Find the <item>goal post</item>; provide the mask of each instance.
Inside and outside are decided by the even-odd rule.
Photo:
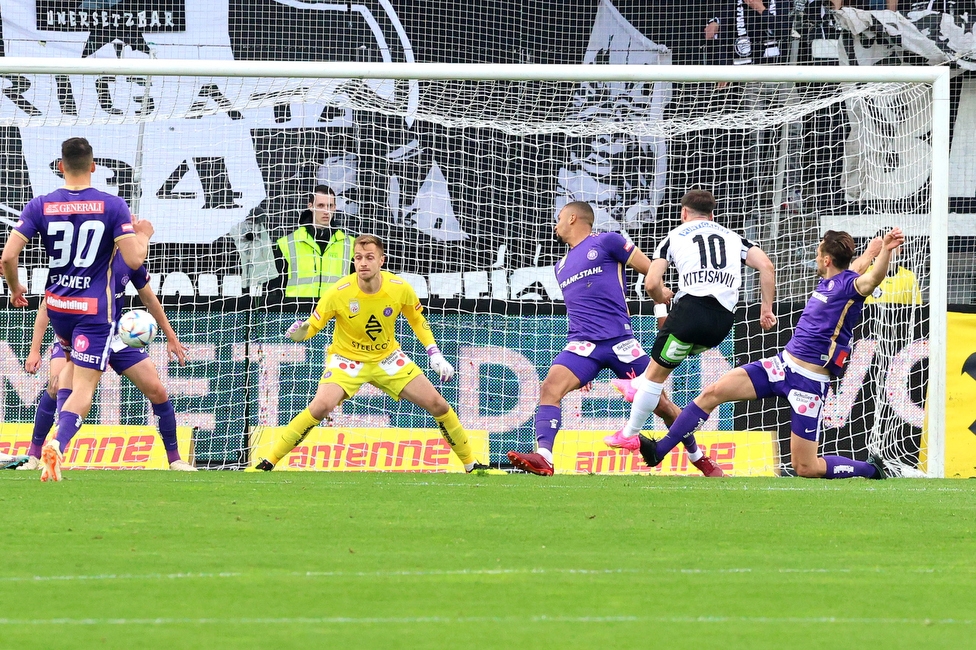
[[[924,304],[879,303],[865,310],[866,328],[879,328],[859,351],[858,377],[836,387],[828,445],[848,454],[880,449],[903,475],[943,476],[944,460],[948,218],[949,68],[941,67],[697,66],[643,65],[514,65],[0,57],[5,100],[0,103],[0,138],[25,161],[24,187],[5,190],[5,223],[20,210],[9,197],[28,199],[55,183],[48,165],[65,127],[97,134],[96,155],[113,167],[110,184],[140,183],[143,217],[168,219],[165,238],[154,246],[149,270],[162,276],[157,289],[180,334],[200,350],[197,371],[166,370],[180,381],[180,422],[198,428],[198,459],[215,467],[246,463],[255,434],[282,425],[307,402],[321,369],[323,341],[314,340],[303,353],[279,338],[287,319],[311,306],[291,299],[271,309],[265,284],[274,267],[243,266],[244,243],[266,236],[265,256],[273,254],[277,237],[292,229],[314,183],[334,184],[353,231],[379,230],[399,254],[388,265],[416,285],[451,361],[459,368],[459,385],[443,387],[450,402],[487,437],[491,461],[532,444],[530,415],[549,362],[561,349],[566,324],[551,268],[564,252],[551,238],[552,218],[568,200],[589,200],[598,207],[598,229],[619,230],[649,252],[674,218],[674,199],[694,184],[715,192],[721,216],[758,241],[777,263],[781,330],[791,328],[812,288],[811,247],[828,226],[851,230],[861,248],[881,226],[904,226],[911,241],[904,253],[921,287]],[[734,333],[721,350],[678,372],[669,387],[681,406],[723,370],[773,350],[770,338],[749,330],[748,316],[759,300],[755,279],[747,276]],[[603,472],[579,458],[598,458],[581,432],[624,420],[626,412],[601,376],[596,394],[563,402],[565,438],[577,445],[555,464]],[[348,403],[337,424],[369,431],[433,427],[422,415],[371,392]],[[786,466],[781,412],[762,404],[755,410],[728,407],[712,423],[718,430],[772,429],[776,460],[762,468],[776,474]],[[627,277],[637,336],[648,350],[657,326],[635,278]],[[7,385],[23,404],[7,406],[0,421],[26,421],[40,381],[21,377]],[[43,276],[43,260],[29,250],[23,270],[35,297]],[[146,170],[161,144],[177,150],[168,169]],[[26,346],[10,319],[1,336],[21,356]],[[124,160],[134,154],[142,160],[134,182]],[[124,406],[97,412],[127,423]],[[408,352],[418,353],[406,329],[399,334]],[[892,321],[903,340],[887,340]],[[192,232],[203,219],[207,235]],[[903,380],[890,402],[888,389]]]

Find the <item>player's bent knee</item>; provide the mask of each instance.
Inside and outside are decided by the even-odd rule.
[[[144,396],[153,404],[163,404],[169,399],[168,394],[164,386],[160,382],[157,386],[153,386],[147,389]]]
[[[440,417],[448,413],[450,407],[445,398],[438,393],[435,393],[435,397],[431,398],[428,404],[425,405],[425,409],[434,417]]]
[[[558,405],[565,396],[574,389],[579,387],[579,383],[574,376],[573,385],[569,385],[564,381],[555,380],[548,376],[543,382],[540,388],[540,403],[550,405]]]
[[[801,462],[792,461],[792,466],[798,477],[807,478],[818,478],[822,476],[820,469],[817,463]]]
[[[723,397],[721,386],[716,383],[708,385],[704,388],[699,397],[694,400],[703,410],[709,411],[727,400]]]
[[[308,410],[313,417],[318,420],[324,420],[332,411],[335,407],[334,405],[330,407],[324,402],[318,402],[313,399],[312,403],[309,404]]]

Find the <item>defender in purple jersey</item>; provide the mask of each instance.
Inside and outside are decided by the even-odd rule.
[[[561,400],[570,392],[590,384],[604,368],[609,369],[618,377],[635,377],[643,372],[648,362],[648,357],[633,333],[624,290],[624,267],[629,266],[641,273],[646,273],[650,263],[648,257],[617,233],[593,233],[594,212],[586,202],[571,202],[560,211],[555,229],[556,236],[571,247],[565,257],[556,264],[555,273],[564,297],[569,322],[567,345],[555,358],[540,391],[540,405],[535,418],[538,451],[534,453],[508,452],[508,458],[516,467],[535,474],[548,476],[553,473],[552,446],[561,424]],[[669,424],[677,415],[678,410],[666,397],[656,412]]]
[[[108,364],[116,373],[129,379],[151,403],[153,412],[158,418],[158,429],[166,451],[171,471],[196,471],[195,467],[182,459],[178,450],[175,411],[160,378],[156,367],[144,348],[133,348],[123,344],[116,333],[111,342]],[[50,376],[47,389],[41,395],[35,417],[33,434],[27,462],[17,469],[31,470],[38,468],[43,443],[68,395],[72,392],[69,377],[62,381],[59,376],[66,362],[65,353],[56,340],[50,350]],[[113,265],[115,281],[115,313],[122,313],[126,286],[131,282],[147,309],[155,318],[166,336],[168,355],[186,365],[186,348],[179,340],[149,283],[149,274],[143,266],[133,272],[117,253]],[[42,340],[49,321],[45,304],[42,300],[35,322],[30,352],[24,366],[27,372],[33,374],[39,369]]]
[[[903,232],[895,227],[852,264],[855,247],[853,239],[847,232],[827,231],[818,247],[816,264],[821,280],[801,314],[792,338],[780,354],[732,370],[706,389],[682,411],[663,440],[655,441],[640,435],[640,453],[650,466],[656,466],[677,443],[699,427],[713,409],[725,402],[751,400],[775,395],[785,398],[791,406],[791,463],[798,476],[810,478],[886,478],[886,471],[880,458],[869,456],[867,462],[836,456],[819,457],[817,451],[823,407],[830,379],[842,374],[851,350],[851,337],[866,297],[871,295],[885,277],[891,251],[905,242]],[[876,253],[877,259],[873,267],[866,271]]]
[[[60,480],[60,465],[63,449],[79,429],[90,408],[97,383],[107,364],[109,345],[117,317],[111,297],[113,284],[111,267],[116,246],[129,269],[137,269],[144,263],[153,229],[151,223],[133,218],[123,199],[91,188],[91,176],[95,169],[92,146],[83,138],[70,138],[62,143],[58,166],[66,186],[49,194],[33,198],[27,205],[4,247],[0,262],[11,293],[11,304],[16,307],[26,306],[25,289],[19,282],[17,267],[21,250],[37,234],[49,257],[49,273],[45,297],[55,334],[69,356],[68,365],[74,390],[65,403],[56,439],[45,446],[43,480]]]

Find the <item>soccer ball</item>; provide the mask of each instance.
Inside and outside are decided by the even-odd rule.
[[[158,329],[158,325],[154,317],[144,310],[133,310],[124,314],[119,321],[119,336],[123,343],[134,348],[144,348],[154,339]]]

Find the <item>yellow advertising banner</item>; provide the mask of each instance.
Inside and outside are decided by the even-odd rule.
[[[960,478],[976,477],[976,314],[948,312],[947,351],[945,463],[945,476]]]
[[[302,442],[277,464],[275,471],[376,471],[399,472],[464,472],[464,467],[442,436],[439,429],[314,427]],[[252,430],[250,438],[252,464],[259,458],[268,457],[283,427],[263,427]],[[476,457],[481,463],[489,460],[488,432],[484,430],[468,430],[469,442]]]
[[[63,469],[169,469],[169,464],[163,444],[156,428],[147,426],[109,425],[89,425],[85,424],[65,450]],[[27,454],[34,425],[27,423],[0,424],[0,452],[15,455]],[[182,457],[192,463],[192,427],[177,427],[177,438]]]
[[[656,468],[648,468],[637,451],[608,448],[602,439],[614,431],[574,430],[562,430],[557,438],[553,449],[554,469],[556,474],[573,474],[577,473],[614,475],[641,474],[665,476],[701,476],[699,470],[690,463],[682,445],[678,445]],[[773,476],[778,474],[778,447],[775,433],[760,431],[699,431],[694,434],[703,453],[710,456],[728,476]],[[644,431],[644,436],[661,438],[666,432]]]

